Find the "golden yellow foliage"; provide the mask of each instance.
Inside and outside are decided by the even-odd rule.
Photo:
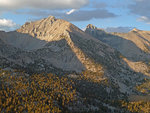
[[[50,74],[45,75],[43,74],[38,74],[27,77],[23,73],[19,72],[19,74],[16,70],[16,74],[1,70],[0,73],[0,111],[4,109],[4,112],[34,112],[38,113],[40,112],[44,113],[45,112],[54,113],[58,113],[62,111],[65,107],[75,100],[76,91],[75,91],[72,86],[74,82],[70,81],[66,78],[62,77],[60,78],[54,75]]]

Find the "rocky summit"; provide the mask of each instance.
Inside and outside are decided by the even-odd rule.
[[[22,91],[20,84],[27,89],[31,91],[24,90],[24,95],[30,94],[32,96],[24,98],[20,97],[21,98],[18,102],[22,101],[23,105],[22,111],[28,111],[32,110],[24,102],[26,98],[33,101],[30,103],[26,102],[35,106],[33,103],[37,103],[37,105],[41,105],[36,95],[44,95],[46,97],[40,98],[44,103],[43,110],[52,109],[56,107],[55,112],[60,112],[58,111],[74,113],[75,112],[80,113],[84,112],[99,113],[116,113],[131,112],[128,109],[128,105],[130,105],[131,97],[141,96],[145,99],[144,94],[147,96],[149,95],[141,92],[142,88],[140,87],[144,82],[148,84],[150,68],[149,69],[150,47],[150,32],[134,29],[128,33],[109,33],[90,24],[87,26],[86,31],[83,31],[71,23],[67,21],[50,16],[50,17],[31,22],[27,22],[16,31],[8,32],[0,31],[0,59],[1,75],[0,86],[3,84],[7,84],[3,87],[7,87],[11,89],[11,85],[17,84],[19,94],[22,95]],[[50,92],[50,90],[54,100],[49,100],[51,97],[46,92]],[[53,103],[51,109],[48,103]],[[7,86],[8,81],[10,82],[10,87]],[[50,73],[56,76],[46,75]],[[22,81],[19,85],[18,79]],[[34,107],[35,111],[39,108]],[[54,98],[56,94],[58,98]],[[32,97],[36,96],[33,100]],[[55,87],[53,90],[53,84]],[[68,89],[64,89],[65,86]],[[6,109],[2,110],[6,112]],[[14,95],[10,93],[9,95]],[[7,88],[3,88],[8,90]],[[16,92],[17,88],[14,92]]]

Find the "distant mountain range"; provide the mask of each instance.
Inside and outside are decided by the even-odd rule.
[[[139,30],[135,28],[129,32],[127,33],[119,33],[115,32],[109,33],[106,32],[102,29],[100,29],[96,27],[95,26],[90,24],[91,25],[88,25],[85,31],[88,35],[89,34],[102,42],[107,44],[115,49],[116,49],[124,56],[124,60],[131,68],[137,72],[145,73],[148,75],[150,75],[149,67],[150,57],[150,31],[145,31]]]
[[[132,60],[137,60],[148,61],[150,57],[150,31],[142,31],[137,29],[133,29],[133,30],[127,33],[118,33],[116,32],[108,33],[103,30],[96,27],[92,25],[88,25],[85,31],[85,32],[107,44],[121,52],[124,56]]]

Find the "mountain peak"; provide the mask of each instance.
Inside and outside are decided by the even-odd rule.
[[[141,31],[139,29],[135,28],[130,31],[132,32],[136,32]]]
[[[48,19],[57,19],[53,16],[49,16],[49,17],[46,18]]]
[[[93,29],[97,29],[97,27],[93,26],[95,25],[89,24],[88,24],[86,28]]]
[[[86,32],[86,33],[91,35],[91,34],[95,37],[99,36],[97,35],[102,35],[106,33],[104,30],[105,29],[98,28],[91,24],[87,25],[85,32]]]
[[[66,21],[61,19],[57,19],[53,16],[49,16],[49,17],[39,20],[32,22],[25,23],[25,25],[24,25],[19,29],[16,31],[19,32],[29,34],[32,36],[42,40],[50,41],[52,40],[60,37],[60,35],[65,35],[66,31],[68,31],[70,27],[71,24],[70,23]]]
[[[53,22],[57,20],[54,16],[50,16],[46,18],[44,18],[48,21],[53,21]]]
[[[88,29],[91,30],[97,30],[103,32],[105,32],[104,29],[100,28],[98,28],[95,26],[91,24],[88,24],[86,28],[87,31]]]

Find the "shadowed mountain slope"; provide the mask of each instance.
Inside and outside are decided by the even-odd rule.
[[[124,57],[127,57],[122,59],[130,66],[128,67],[130,67],[137,72],[141,72],[145,74],[150,76],[150,70],[148,64],[150,61],[150,44],[149,39],[150,41],[150,36],[149,31],[143,31],[135,29],[134,29],[128,33],[108,33],[103,30],[96,27],[90,24],[91,25],[88,25],[85,31],[88,35],[89,34],[94,37],[116,49],[120,52],[121,52]]]
[[[89,27],[94,25],[88,25],[85,31],[85,32],[98,39],[105,43],[106,43],[116,49],[121,52],[124,56],[133,61],[137,61],[141,60],[144,61],[149,60],[150,56],[150,44],[149,39],[150,41],[150,36],[149,31],[143,31],[135,29],[134,29],[128,33],[108,33],[103,30],[100,29],[95,27]]]

